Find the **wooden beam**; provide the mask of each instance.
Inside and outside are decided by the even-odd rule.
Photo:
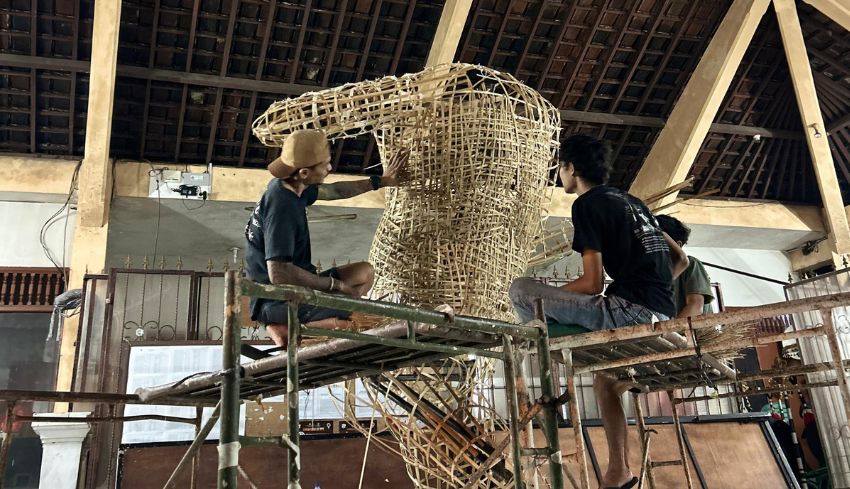
[[[108,187],[111,166],[109,158],[117,62],[118,35],[119,31],[121,5],[120,0],[108,0],[97,3],[93,24],[92,58],[98,61],[91,65],[90,75],[84,156],[79,178],[78,199],[78,224],[83,226],[100,227],[106,225],[108,220],[109,198],[110,193]]]
[[[794,0],[773,0],[797,102],[803,124],[809,149],[820,191],[826,222],[829,228],[829,237],[834,249],[831,257],[836,268],[842,268],[846,256],[850,254],[850,229],[839,186],[833,158],[828,142],[825,126],[819,104],[813,77],[796,7]]]
[[[845,0],[803,0],[807,3],[810,4],[826,16],[843,27],[850,32],[850,4]]]
[[[674,213],[677,217],[690,224],[758,229],[773,229],[822,235],[826,232],[818,206],[785,204],[777,202],[695,198],[667,209],[664,213]],[[28,155],[0,155],[0,199],[14,198],[21,201],[28,193],[28,200],[46,202],[64,201],[72,173],[77,161]],[[267,186],[269,177],[265,169],[213,167],[213,188],[209,200],[216,202],[254,203]],[[147,162],[121,160],[115,163],[114,193],[117,198],[146,198],[149,194],[149,166]],[[383,190],[378,190],[349,199],[333,201],[318,201],[317,205],[332,207],[355,207],[381,210],[384,206]],[[561,188],[555,188],[546,214],[555,217],[571,218],[571,209],[575,196],[565,194]],[[328,183],[361,179],[361,175],[347,175],[332,173],[328,178]],[[185,170],[185,165],[165,162],[152,162],[157,167]],[[200,165],[189,165],[189,171],[203,172],[207,167]]]
[[[617,114],[561,109],[560,113],[562,122],[582,122],[599,124],[642,127],[663,128],[667,121],[659,117]],[[796,131],[753,126],[718,123],[711,123],[709,132],[747,136],[759,136],[763,138],[777,138],[797,140],[802,140],[805,136],[800,132]]]
[[[254,80],[247,78],[225,77],[221,76],[161,69],[150,69],[146,67],[134,66],[118,66],[117,71],[118,76],[133,78],[166,82],[250,91],[254,91],[293,96],[322,89],[320,86],[296,84],[261,80]],[[90,63],[86,61],[77,61],[54,58],[7,54],[0,54],[0,65],[6,66],[78,72],[90,72]]]
[[[219,76],[131,66],[118,66],[117,71],[119,76],[149,80],[189,84],[246,91],[271,93],[288,96],[296,96],[311,91],[319,90],[324,87],[309,85],[247,79],[225,76]],[[563,122],[582,122],[613,125],[663,128],[667,122],[662,118],[647,116],[627,115],[571,110],[560,110],[561,117]],[[90,64],[86,61],[61,60],[53,58],[8,54],[0,54],[0,65],[29,68],[58,70],[76,72],[89,72]],[[803,139],[802,133],[795,131],[752,126],[714,123],[710,127],[710,132],[751,136],[758,135],[764,138]]]
[[[453,62],[472,2],[472,0],[446,0],[431,48],[426,63],[426,67]]]
[[[682,181],[686,178],[708,132],[712,122],[757,27],[771,0],[735,0],[714,35],[664,127],[632,184],[630,192],[639,197],[651,195]],[[656,204],[662,206],[674,201],[677,194],[672,194]]]
[[[109,212],[112,186],[112,163],[109,157],[121,11],[121,0],[103,0],[96,3],[94,12],[91,59],[98,61],[91,65],[90,74],[84,157],[80,168],[77,192],[77,217],[72,248],[71,263],[68,290],[82,287],[83,278],[86,273],[100,273],[105,266]],[[71,390],[71,383],[78,329],[79,315],[64,320],[56,387],[60,390]],[[60,405],[55,408],[61,412],[67,407]]]

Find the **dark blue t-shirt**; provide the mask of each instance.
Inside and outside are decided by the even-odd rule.
[[[257,204],[245,228],[246,247],[245,252],[245,270],[249,279],[259,283],[271,284],[268,271],[266,260],[277,260],[291,263],[311,273],[315,273],[316,269],[311,262],[311,244],[306,212],[306,208],[314,203],[318,196],[318,187],[314,185],[306,188],[300,196],[282,186],[280,179],[275,178],[270,181],[265,192]],[[251,307],[252,318],[256,319],[265,299],[252,299]]]
[[[609,186],[601,185],[593,188],[577,198],[572,207],[572,217],[575,230],[573,249],[580,253],[587,249],[601,252],[605,271],[613,280],[606,290],[606,295],[614,295],[672,318],[677,314],[673,299],[672,276],[670,252],[656,219],[642,201],[631,195]]]

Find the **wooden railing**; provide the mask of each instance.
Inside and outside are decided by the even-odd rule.
[[[52,312],[54,298],[65,290],[65,280],[62,273],[55,268],[38,268],[0,267],[0,312]]]

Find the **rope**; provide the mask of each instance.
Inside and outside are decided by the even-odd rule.
[[[697,338],[696,332],[692,324],[692,319],[689,315],[687,319],[689,330],[698,362],[701,376],[706,382],[708,386],[715,390],[718,389],[705,370],[705,363],[702,356],[701,346]]]

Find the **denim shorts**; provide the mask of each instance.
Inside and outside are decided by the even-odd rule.
[[[305,324],[311,322],[329,318],[348,319],[351,317],[351,312],[347,311],[317,306],[309,304],[300,304],[298,312],[298,317],[301,324]],[[262,324],[275,324],[288,325],[288,302],[284,301],[274,301],[270,300],[265,302],[261,305],[258,317],[255,319]],[[335,280],[340,278],[337,268],[331,268],[320,273],[319,276],[333,277]]]
[[[581,326],[589,330],[598,330],[613,329],[624,325],[645,324],[669,319],[667,316],[614,295],[608,296],[579,294],[544,284],[534,278],[517,278],[511,285],[509,293],[517,318],[521,323],[534,319],[534,300],[542,299],[547,323],[554,323]]]

